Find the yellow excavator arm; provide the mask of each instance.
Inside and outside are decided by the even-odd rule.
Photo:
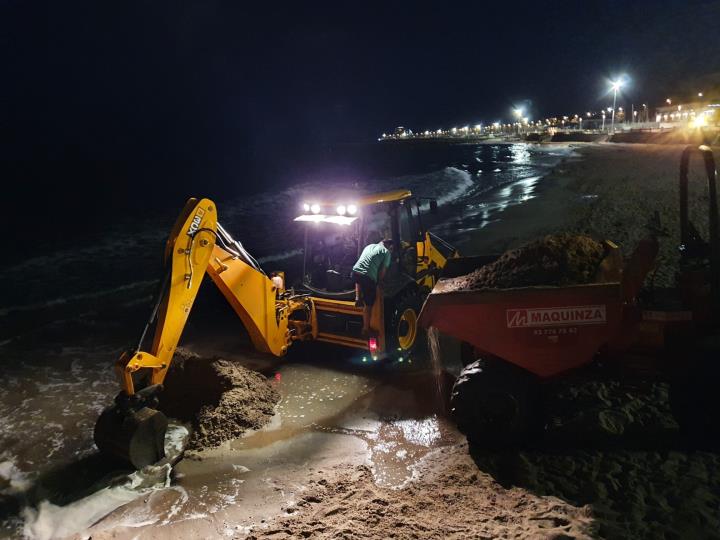
[[[277,288],[239,243],[235,242],[217,221],[216,205],[209,199],[190,199],[177,220],[168,239],[165,252],[165,262],[168,270],[160,297],[146,329],[155,323],[155,333],[150,351],[141,350],[145,335],[145,331],[137,350],[132,353],[124,353],[115,365],[125,394],[132,395],[136,392],[132,374],[143,369],[151,369],[150,385],[162,385],[205,273],[209,275],[241,319],[256,349],[279,356],[284,355],[290,343],[290,333],[288,329],[288,316],[294,305],[289,301],[277,302]]]
[[[233,254],[216,245],[214,248],[208,269],[209,276],[228,301],[242,321],[256,350],[281,356],[285,354],[290,343],[290,333],[288,329],[288,317],[291,307],[285,302],[277,302],[277,289],[266,275],[240,260]]]
[[[154,308],[136,349],[122,354],[114,365],[122,386],[113,406],[104,410],[96,424],[94,436],[96,444],[102,452],[129,462],[138,469],[164,458],[164,436],[168,422],[163,414],[155,409],[157,398],[204,276],[207,272],[240,317],[257,349],[279,356],[286,352],[293,332],[295,339],[304,339],[308,333],[301,323],[294,322],[292,332],[288,329],[290,312],[297,309],[312,311],[312,303],[302,296],[285,295],[279,300],[277,288],[252,257],[218,224],[216,205],[209,199],[190,199],[179,216],[167,241],[164,257],[166,273]],[[149,333],[154,327],[154,334],[149,351],[143,348]],[[138,379],[140,371],[150,374],[148,378]],[[143,380],[141,389],[136,389],[137,380]]]
[[[214,203],[208,199],[189,199],[177,220],[166,243],[165,260],[167,270],[160,296],[137,350],[133,353],[124,353],[115,365],[124,391],[128,396],[135,393],[133,374],[142,369],[151,369],[151,385],[162,384],[201,283],[214,248],[217,234],[217,213]],[[140,350],[148,328],[154,320],[157,320],[152,346],[149,352]]]

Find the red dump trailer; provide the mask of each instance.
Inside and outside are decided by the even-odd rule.
[[[549,378],[590,363],[600,348],[619,341],[623,329],[630,330],[637,316],[623,306],[622,289],[619,282],[559,287],[529,287],[509,289],[455,290],[453,279],[439,282],[430,295],[421,315],[421,325],[434,328],[474,347],[479,355],[500,358],[541,378]]]
[[[595,283],[585,285],[463,290],[462,274],[493,261],[494,256],[450,261],[444,270],[446,278],[440,280],[425,301],[419,320],[422,327],[433,328],[462,342],[464,369],[455,383],[451,397],[451,409],[459,428],[472,440],[503,445],[523,441],[536,428],[542,383],[579,371],[597,359],[605,359],[605,364],[617,367],[621,377],[639,367],[643,375],[666,377],[671,386],[671,404],[683,430],[702,437],[720,432],[720,393],[713,387],[720,376],[720,249],[715,161],[709,147],[689,147],[682,153],[680,172],[680,265],[676,287],[638,296],[658,252],[658,236],[664,236],[657,212],[650,221],[648,238],[641,241],[627,262],[623,262],[616,245],[606,241],[607,255],[601,264]],[[704,241],[688,218],[688,162],[698,150],[704,161],[709,191],[709,241]]]

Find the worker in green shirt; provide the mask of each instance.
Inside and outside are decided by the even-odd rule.
[[[370,244],[364,248],[358,260],[353,267],[352,273],[355,286],[356,306],[364,305],[362,335],[367,338],[370,334],[370,322],[372,307],[375,303],[377,287],[381,284],[387,270],[391,263],[391,251],[393,243],[391,239],[385,239],[378,243]]]

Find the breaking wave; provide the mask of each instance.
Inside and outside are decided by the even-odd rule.
[[[185,426],[172,424],[168,428],[165,441],[166,458],[162,464],[148,466],[125,477],[124,481],[115,482],[65,506],[58,506],[46,500],[41,501],[35,508],[27,507],[23,509],[24,524],[23,535],[30,540],[47,540],[64,537],[82,532],[114,510],[142,496],[164,488],[169,488],[171,484],[172,463],[177,459],[183,450],[189,433]]]

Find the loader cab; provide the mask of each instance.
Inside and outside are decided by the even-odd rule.
[[[388,279],[402,285],[416,280],[418,272],[418,243],[423,241],[426,233],[422,223],[421,214],[422,201],[414,198],[409,190],[396,191],[365,196],[354,201],[310,202],[303,203],[304,213],[294,220],[305,225],[305,233],[302,287],[321,297],[350,300],[354,297],[354,285],[352,279],[352,268],[366,245],[388,238],[393,239],[392,263],[388,273]],[[437,206],[430,201],[431,210]]]

